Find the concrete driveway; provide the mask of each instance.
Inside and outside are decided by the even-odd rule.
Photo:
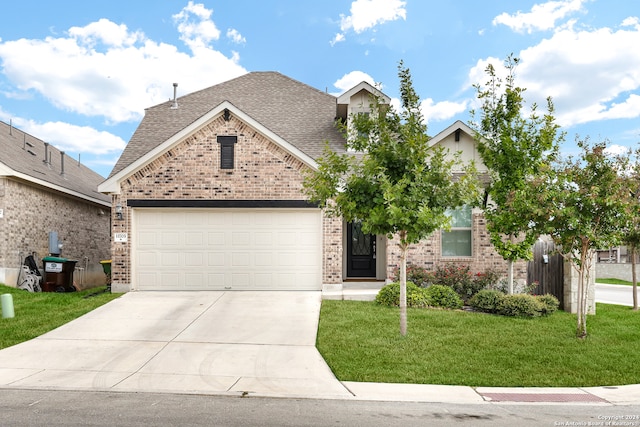
[[[201,393],[280,396],[285,397],[343,398],[353,396],[335,377],[315,347],[321,297],[321,292],[239,292],[131,292],[43,336],[0,351],[0,387]]]

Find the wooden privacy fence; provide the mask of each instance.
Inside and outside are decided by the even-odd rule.
[[[560,301],[560,307],[564,307],[564,262],[563,257],[559,254],[555,253],[555,246],[551,241],[538,241],[535,244],[533,249],[534,255],[532,260],[528,262],[527,269],[527,283],[538,282],[538,286],[533,292],[538,295],[547,294],[553,295]]]

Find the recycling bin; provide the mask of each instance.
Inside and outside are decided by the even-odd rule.
[[[73,275],[77,261],[64,258],[48,256],[43,258],[43,265],[45,274],[43,282],[41,287],[43,292],[73,292],[77,290],[73,283]]]

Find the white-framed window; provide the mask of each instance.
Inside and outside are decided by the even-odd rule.
[[[451,217],[451,227],[450,231],[442,231],[441,237],[442,257],[472,257],[472,210],[471,206],[464,206],[453,210],[447,211],[447,215]]]

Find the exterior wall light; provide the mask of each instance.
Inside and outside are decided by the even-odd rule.
[[[119,220],[123,220],[123,210],[122,205],[119,204],[115,206],[116,219]]]

